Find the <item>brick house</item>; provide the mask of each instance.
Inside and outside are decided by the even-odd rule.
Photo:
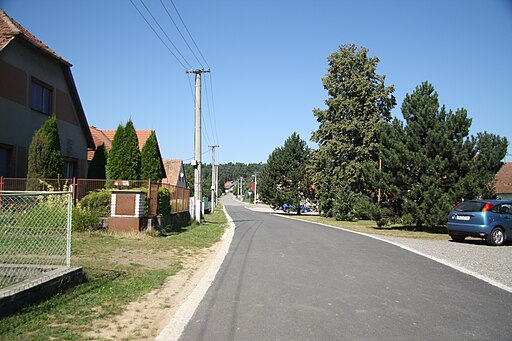
[[[106,150],[109,151],[112,145],[112,141],[117,130],[102,130],[97,128],[93,126],[89,126],[90,132],[94,141],[94,148],[88,151],[87,160],[90,161],[93,159],[96,149],[103,144],[104,144]],[[153,130],[136,130],[138,141],[139,150],[142,151],[143,147],[150,135]],[[158,138],[156,138],[157,142],[157,148],[158,154],[161,164],[162,169],[164,172],[163,177],[167,176],[166,175],[166,171],[163,160],[161,156],[160,150],[158,142]]]
[[[50,115],[56,115],[64,164],[64,177],[87,177],[87,151],[94,146],[84,111],[72,76],[70,63],[57,54],[0,9],[0,176],[11,177],[27,177],[28,150],[34,134],[44,123]]]
[[[506,200],[512,200],[512,162],[505,162],[502,166],[496,175],[496,193],[499,198]]]

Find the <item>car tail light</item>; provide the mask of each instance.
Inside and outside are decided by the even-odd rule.
[[[487,202],[482,209],[482,212],[485,212],[489,210],[495,206],[489,202]]]

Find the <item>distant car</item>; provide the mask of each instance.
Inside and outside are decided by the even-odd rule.
[[[489,245],[499,246],[512,239],[512,201],[498,200],[468,200],[460,203],[451,211],[448,217],[448,232],[452,239],[457,242],[462,242],[468,236],[481,238],[486,240]]]
[[[289,213],[290,212],[295,212],[296,210],[294,207],[286,203],[282,206],[282,210]],[[310,212],[311,212],[311,209],[307,206],[301,203],[300,208],[301,213]]]

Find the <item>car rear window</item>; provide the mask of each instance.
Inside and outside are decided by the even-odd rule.
[[[487,203],[483,202],[473,202],[468,201],[461,203],[457,208],[456,206],[455,211],[464,212],[480,212],[485,205]]]

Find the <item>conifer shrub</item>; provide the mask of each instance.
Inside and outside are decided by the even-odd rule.
[[[111,191],[106,189],[102,189],[92,192],[91,192],[81,199],[78,206],[84,210],[97,212],[98,217],[106,217],[110,216],[111,195]]]

